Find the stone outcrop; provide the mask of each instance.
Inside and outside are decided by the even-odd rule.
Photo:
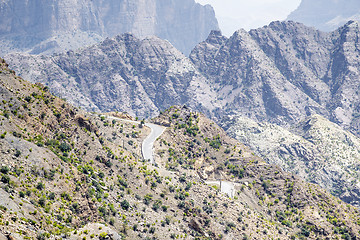
[[[214,32],[207,40],[200,44],[192,51],[190,58],[201,73],[205,75],[217,90],[218,96],[218,102],[222,106],[212,111],[215,115],[222,116],[232,114],[245,116],[260,121],[266,121],[286,126],[315,113],[326,117],[345,128],[359,135],[359,63],[358,53],[359,23],[351,21],[342,27],[331,33],[324,33],[294,22],[273,22],[268,26],[247,32],[240,30],[228,39]]]

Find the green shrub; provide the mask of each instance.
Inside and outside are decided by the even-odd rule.
[[[43,190],[45,188],[45,184],[41,182],[39,182],[36,187],[38,190]]]
[[[2,182],[5,183],[9,183],[10,181],[10,177],[6,175],[3,175],[1,179]]]
[[[216,135],[218,136],[214,137],[212,141],[210,141],[210,146],[214,148],[215,149],[220,149],[221,145],[221,140],[219,135]]]
[[[130,207],[130,205],[128,201],[127,200],[123,200],[120,204],[121,206],[124,210],[128,210]]]
[[[0,170],[1,173],[6,174],[10,171],[10,170],[8,166],[2,166]]]
[[[41,207],[45,207],[46,203],[46,199],[44,198],[40,198],[38,202]]]
[[[21,151],[20,150],[16,150],[14,155],[16,156],[14,157],[19,157],[21,155]]]
[[[144,203],[147,205],[149,205],[152,200],[153,196],[150,194],[146,194],[144,197]]]

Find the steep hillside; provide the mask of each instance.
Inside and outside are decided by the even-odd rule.
[[[329,34],[325,34],[305,27],[303,25],[290,22],[286,23],[275,22],[268,27],[250,32],[259,43],[264,52],[275,62],[277,67],[287,79],[295,85],[305,94],[326,109],[330,120],[336,123],[358,135],[360,134],[359,127],[359,80],[360,78],[358,70],[359,66],[359,60],[358,56],[359,52],[358,46],[359,22],[349,22],[344,26]],[[310,106],[304,106],[311,113],[321,113]]]
[[[347,202],[357,206],[359,205],[359,177],[360,139],[353,135],[343,130],[342,128],[318,115],[313,115],[290,129],[290,131],[276,125],[265,123],[257,123],[247,118],[235,117],[228,120],[224,126],[229,134],[252,148],[255,152],[261,156],[268,162],[279,166],[286,171],[292,172],[301,177],[309,182],[313,182],[330,191],[336,196]]]
[[[246,116],[256,120],[279,124],[284,126],[295,123],[306,116],[316,113],[325,117],[358,135],[360,134],[359,127],[359,75],[357,70],[359,62],[358,53],[359,22],[351,22],[331,33],[324,33],[294,22],[273,22],[268,26],[248,32],[240,30],[228,39],[225,38],[218,33],[212,33],[206,41],[200,44],[192,51],[190,58],[201,73],[208,77],[216,89],[219,96],[218,100],[223,106],[219,109],[213,111],[223,116],[222,113]]]
[[[266,163],[255,155],[246,147],[228,136],[221,128],[201,114],[192,111],[185,107],[173,107],[166,111],[154,120],[157,123],[166,125],[168,128],[158,141],[156,146],[158,159],[162,159],[158,164],[168,170],[178,172],[186,172],[188,176],[195,170],[202,180],[209,180],[222,179],[224,183],[228,182],[232,183],[235,193],[233,203],[244,205],[261,214],[265,222],[270,221],[280,231],[274,236],[287,239],[294,237],[301,239],[309,238],[313,239],[325,237],[333,238],[332,234],[339,231],[338,226],[332,224],[339,221],[332,216],[334,210],[330,206],[337,206],[341,202],[318,187],[303,181],[293,175],[284,172],[278,167]],[[258,222],[256,228],[252,228],[250,238],[260,237],[268,239],[273,236],[271,228],[265,231],[258,229],[262,224]],[[219,217],[219,221],[228,221],[228,216],[233,210],[224,213],[224,217]],[[239,229],[243,221],[247,223],[252,221],[241,218]],[[342,235],[343,238],[349,237],[355,239],[355,235],[349,236]],[[238,237],[230,237],[229,239],[238,239]],[[250,229],[252,224],[248,224]],[[281,235],[285,232],[285,236]]]
[[[360,5],[359,1],[353,0],[302,0],[298,8],[291,13],[286,20],[291,20],[303,23],[309,26],[312,26],[323,31],[332,31],[344,24],[350,20],[360,20]]]
[[[111,39],[106,40],[99,44],[84,49],[51,56],[42,56],[23,54],[14,54],[7,57],[15,71],[23,77],[32,81],[42,83],[50,87],[53,93],[66,99],[75,105],[80,106],[89,111],[101,112],[112,111],[125,111],[132,115],[144,118],[156,116],[161,111],[175,104],[189,103],[202,96],[211,95],[210,87],[206,84],[206,79],[196,70],[191,62],[168,42],[155,37],[151,37],[141,40],[130,34],[123,34]]]
[[[214,123],[200,114],[181,107],[173,107],[161,114],[154,122],[165,124],[168,128],[155,144],[157,168],[140,159],[139,145],[149,131],[142,126],[121,120],[109,120],[105,117],[93,115],[74,108],[62,100],[49,94],[47,87],[31,84],[14,75],[0,59],[0,85],[1,107],[0,139],[1,157],[0,210],[1,214],[0,239],[46,238],[93,239],[219,239],[278,238],[283,239],[296,238],[358,238],[360,214],[357,209],[342,202],[317,186],[303,182],[296,177],[264,162],[241,144],[230,138]],[[215,187],[204,184],[204,172],[209,180],[220,177],[232,182],[236,190],[234,198],[230,200]]]
[[[141,38],[152,35],[168,40],[183,53],[188,54],[195,45],[206,38],[211,30],[218,29],[218,25],[214,11],[210,5],[203,6],[192,0],[178,1],[154,0],[146,1],[138,0],[134,1],[124,0],[97,0],[93,1],[83,0],[77,1],[71,0],[66,2],[53,0],[48,1],[38,0],[29,2],[24,0],[19,1],[9,0],[1,0],[0,5],[0,57],[7,53],[17,51],[29,51],[34,54],[60,52],[85,46],[96,43],[108,37],[112,37],[118,34],[130,32]]]

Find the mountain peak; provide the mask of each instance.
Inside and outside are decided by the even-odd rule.
[[[204,41],[211,44],[220,45],[225,41],[227,40],[227,37],[223,36],[220,30],[212,30],[209,35],[207,39]]]
[[[356,20],[349,20],[344,26],[339,29],[345,28],[352,29],[359,29],[360,27],[360,22]]]

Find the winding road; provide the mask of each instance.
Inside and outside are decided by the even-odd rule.
[[[165,131],[166,127],[150,123],[145,123],[145,126],[149,127],[151,129],[151,133],[146,137],[142,144],[142,154],[144,159],[149,161],[151,164],[155,164],[154,151],[154,143],[157,138],[161,136],[164,131]],[[136,124],[140,124],[140,122],[119,118],[114,117],[110,116],[104,116],[110,119],[114,119],[116,120],[123,121]]]
[[[144,159],[149,161],[151,164],[155,164],[154,151],[154,143],[158,137],[162,135],[166,128],[162,126],[150,123],[145,123],[145,126],[149,127],[151,130],[150,134],[145,138],[142,144],[142,154]],[[220,191],[228,195],[228,197],[233,198],[234,196],[235,191],[233,182],[217,180],[213,181],[205,181],[206,184],[211,185],[219,185],[220,187]],[[140,124],[140,122],[109,116],[104,116],[110,119],[114,119],[116,120],[123,121],[136,124]]]
[[[153,146],[156,139],[162,135],[166,128],[155,124],[149,123],[145,123],[145,126],[149,127],[151,130],[151,132],[143,142],[142,145],[142,150],[143,158],[147,160],[152,164],[155,164],[154,153],[154,148]]]
[[[229,181],[216,180],[214,181],[205,181],[206,184],[211,185],[219,185],[220,187],[220,191],[227,194],[230,198],[233,198],[234,196],[235,189],[234,183]]]

